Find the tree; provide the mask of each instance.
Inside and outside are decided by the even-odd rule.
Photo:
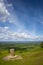
[[[41,48],[43,48],[43,41],[41,44]]]

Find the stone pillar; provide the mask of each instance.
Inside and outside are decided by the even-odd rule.
[[[10,55],[14,56],[15,54],[15,50],[14,49],[10,49]]]

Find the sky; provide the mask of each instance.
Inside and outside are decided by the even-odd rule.
[[[43,41],[43,0],[0,0],[0,41]]]

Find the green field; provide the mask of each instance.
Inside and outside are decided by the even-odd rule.
[[[2,60],[2,59],[4,56],[8,55],[9,53],[8,51],[10,50],[2,47],[4,47],[4,45],[2,46],[0,45],[0,65],[43,65],[43,48],[40,47],[40,45],[35,45],[33,44],[33,45],[29,45],[29,44],[19,44],[20,45],[16,44],[16,46],[20,47],[21,46],[23,48],[24,47],[24,48],[28,48],[27,50],[25,50],[24,51],[22,50],[22,52],[20,52],[20,50],[17,50],[15,51],[15,54],[18,54],[21,55],[24,58],[20,60],[10,60],[10,61],[4,61],[4,60]],[[11,47],[12,46],[13,47],[14,45],[13,46],[12,45],[11,46],[9,45],[7,46],[6,44],[6,47],[10,46]]]

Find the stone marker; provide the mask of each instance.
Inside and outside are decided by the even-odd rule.
[[[10,49],[10,55],[15,56],[15,50],[14,49]]]
[[[10,60],[14,60],[21,59],[23,58],[19,55],[17,55],[16,56],[15,51],[14,49],[10,49],[10,54],[3,58],[3,60],[7,61]]]

